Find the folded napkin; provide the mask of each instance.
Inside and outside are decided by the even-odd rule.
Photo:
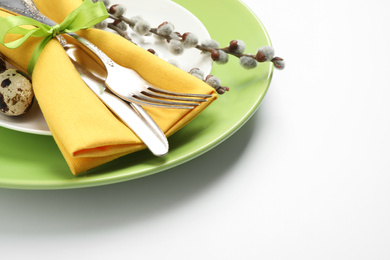
[[[75,175],[89,170],[117,158],[145,148],[145,146],[134,133],[112,114],[107,108],[84,83],[63,49],[56,39],[51,39],[41,53],[36,64],[32,77],[33,87],[35,95],[49,128],[71,171]],[[163,89],[179,92],[210,94],[214,95],[209,101],[191,110],[152,108],[144,107],[168,137],[189,122],[217,98],[215,91],[207,84],[186,72],[181,70],[121,37],[116,34],[95,29],[86,29],[77,33],[89,40],[110,56],[114,61],[123,66],[134,69],[143,77],[152,84]],[[83,0],[34,0],[40,11],[53,20],[60,23],[69,13],[81,4]],[[10,63],[22,69],[26,69],[33,50],[41,39],[30,37],[23,45],[16,49],[9,49],[0,44],[0,51]],[[14,14],[0,9],[0,16],[4,17]],[[21,36],[10,35],[6,39],[6,43]]]

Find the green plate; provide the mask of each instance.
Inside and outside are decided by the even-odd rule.
[[[186,162],[206,152],[224,141],[236,131],[253,115],[267,91],[272,77],[273,68],[270,63],[260,64],[255,70],[245,70],[238,63],[238,59],[231,57],[229,63],[225,65],[214,65],[212,73],[220,78],[225,86],[230,86],[230,92],[223,95],[189,124],[169,138],[170,146],[170,152],[163,158],[154,157],[147,150],[138,152],[121,158],[101,166],[81,176],[73,176],[55,143],[51,136],[46,136],[24,133],[0,127],[0,187],[24,189],[53,189],[76,188],[95,186],[126,181],[160,172]],[[258,47],[271,44],[265,29],[256,16],[241,2],[237,0],[174,0],[199,18],[208,30],[212,38],[216,40],[222,45],[227,45],[232,39],[241,39],[247,44],[247,53],[255,53]]]

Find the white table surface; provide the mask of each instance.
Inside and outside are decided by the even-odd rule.
[[[135,259],[236,260],[240,259],[288,260],[293,259],[306,260],[333,259],[374,260],[390,259],[390,73],[389,2],[384,0],[362,1],[333,0],[323,1],[287,1],[244,0],[265,25],[278,55],[286,59],[287,65],[285,71],[275,71],[270,89],[260,107],[251,120],[229,139],[206,154],[183,165],[149,177],[117,184],[93,188],[53,191],[29,191],[0,189],[0,259]],[[201,172],[197,168],[210,169]]]

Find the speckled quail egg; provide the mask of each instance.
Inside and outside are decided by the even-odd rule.
[[[34,95],[31,82],[25,75],[24,73],[16,69],[7,69],[0,72],[0,112],[6,115],[13,116],[17,116],[25,114],[29,110],[32,105],[34,99]]]

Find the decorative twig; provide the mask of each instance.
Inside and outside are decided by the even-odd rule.
[[[108,23],[107,27],[115,31],[121,36],[130,41],[134,43],[127,33],[114,22],[112,23]]]
[[[124,6],[117,4],[110,6],[109,0],[103,0],[110,15],[109,18],[115,21],[111,23],[105,21],[95,27],[103,29],[108,27],[127,39],[132,41],[126,31],[126,23],[137,35],[145,36],[154,35],[157,39],[167,42],[169,50],[175,55],[179,55],[183,53],[186,48],[195,48],[199,50],[204,54],[209,54],[212,60],[219,64],[223,64],[227,63],[229,59],[229,55],[238,58],[241,66],[246,69],[252,69],[257,67],[258,63],[267,62],[272,62],[276,69],[284,69],[285,63],[283,59],[274,55],[274,49],[270,46],[263,46],[259,48],[255,54],[244,53],[246,47],[244,42],[240,40],[232,40],[227,47],[221,48],[219,43],[212,39],[208,39],[199,44],[197,36],[194,33],[188,32],[182,34],[175,31],[175,26],[169,22],[163,22],[156,28],[152,28],[149,23],[139,16],[128,18],[124,16],[126,9]],[[210,75],[204,77],[203,72],[196,68],[190,71],[189,73],[203,80],[216,89],[218,93],[223,94],[230,88],[221,86],[221,82],[217,77]],[[147,49],[152,53],[158,55],[153,49]]]

